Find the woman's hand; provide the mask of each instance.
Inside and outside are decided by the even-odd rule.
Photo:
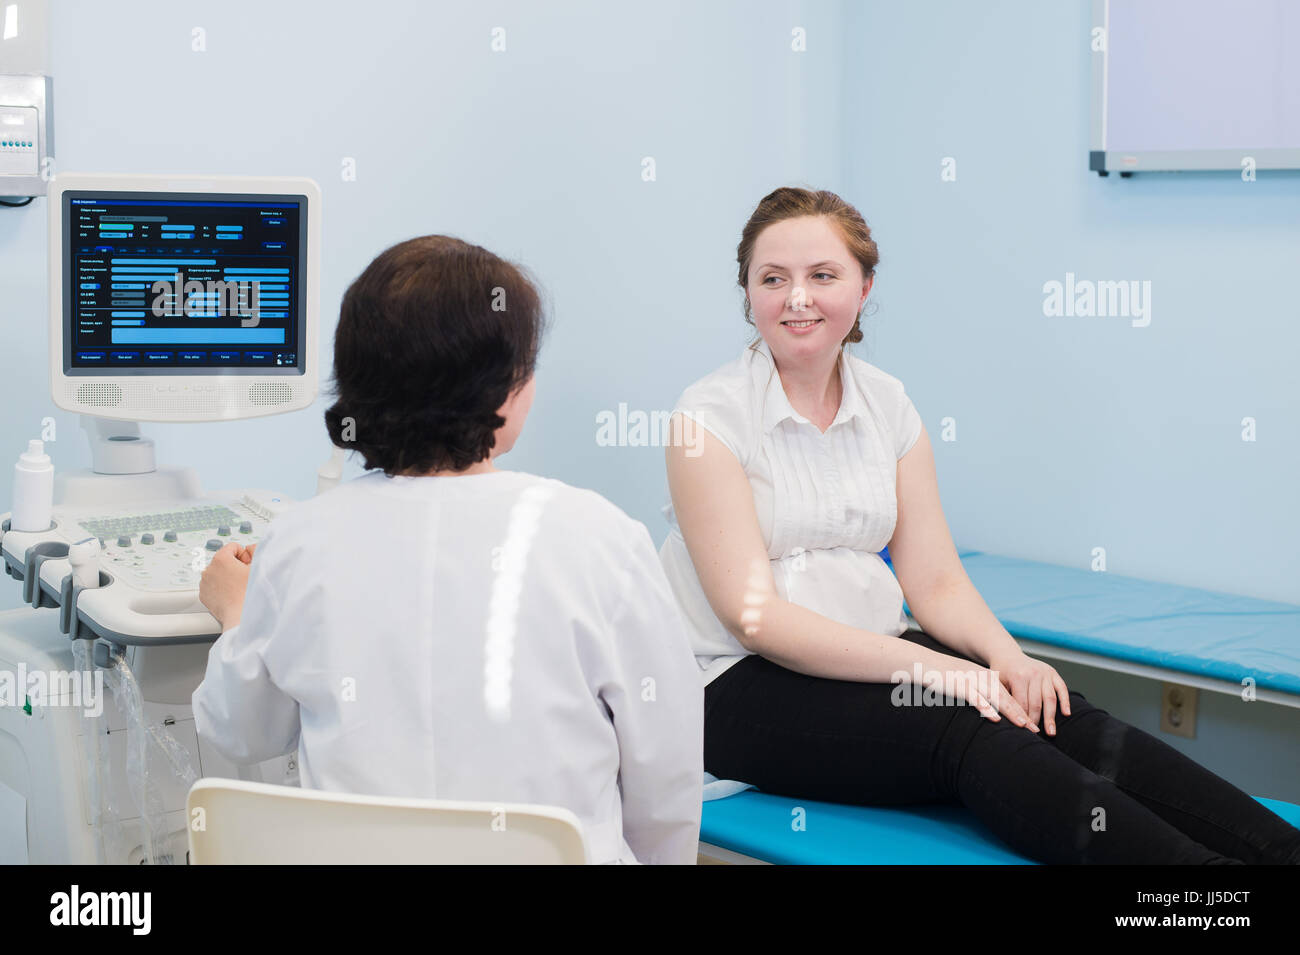
[[[1036,732],[1037,728],[1021,704],[1011,693],[1006,691],[993,671],[961,658],[941,655],[941,659],[950,665],[943,669],[945,694],[951,694],[976,708],[983,717],[993,722],[999,721],[1004,713],[1015,725],[1026,726]]]
[[[996,673],[1000,682],[1026,711],[1034,725],[1030,727],[1036,733],[1040,715],[1049,735],[1056,734],[1055,717],[1059,698],[1062,715],[1069,716],[1069,691],[1064,681],[1053,667],[1041,661],[1031,658],[1017,647],[1015,652],[1004,653],[990,659],[988,668]]]
[[[202,574],[199,591],[199,599],[218,621],[223,632],[238,625],[241,616],[251,561],[256,543],[246,548],[236,542],[229,542],[218,551]]]

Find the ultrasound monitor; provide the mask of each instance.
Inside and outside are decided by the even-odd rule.
[[[316,398],[320,244],[320,192],[314,181],[300,178],[190,177],[58,174],[50,190],[50,364],[53,399],[60,408],[98,417],[137,421],[201,421],[252,417],[305,408]]]

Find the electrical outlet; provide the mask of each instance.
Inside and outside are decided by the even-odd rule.
[[[1195,738],[1196,719],[1198,692],[1198,688],[1172,683],[1162,683],[1160,729],[1164,732],[1191,739]]]

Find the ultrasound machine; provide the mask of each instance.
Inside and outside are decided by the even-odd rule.
[[[315,182],[301,178],[59,174],[49,188],[49,369],[55,406],[78,414],[90,446],[91,468],[55,474],[47,528],[18,527],[4,513],[0,533],[3,566],[31,607],[0,614],[0,675],[24,675],[16,705],[0,706],[0,863],[185,863],[186,793],[199,775],[294,784],[298,773],[293,755],[253,766],[233,766],[197,739],[190,702],[220,628],[197,598],[201,571],[227,541],[252,545],[293,501],[268,488],[204,491],[193,468],[157,468],[153,440],[141,433],[139,422],[214,422],[304,410],[317,396],[321,194]],[[102,713],[91,704],[97,679],[103,682]],[[33,423],[33,438],[54,419]],[[46,692],[33,705],[33,686]]]

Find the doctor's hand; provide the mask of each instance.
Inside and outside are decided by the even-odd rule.
[[[988,661],[988,668],[998,674],[999,681],[1015,698],[1035,725],[1042,725],[1050,736],[1056,734],[1055,715],[1059,704],[1062,715],[1070,716],[1068,687],[1053,667],[1041,661],[1031,658],[1017,648],[1015,652],[1002,654]]]
[[[236,542],[229,542],[218,551],[202,574],[199,591],[199,600],[219,622],[223,632],[237,626],[240,620],[253,552],[256,544],[246,548]]]

